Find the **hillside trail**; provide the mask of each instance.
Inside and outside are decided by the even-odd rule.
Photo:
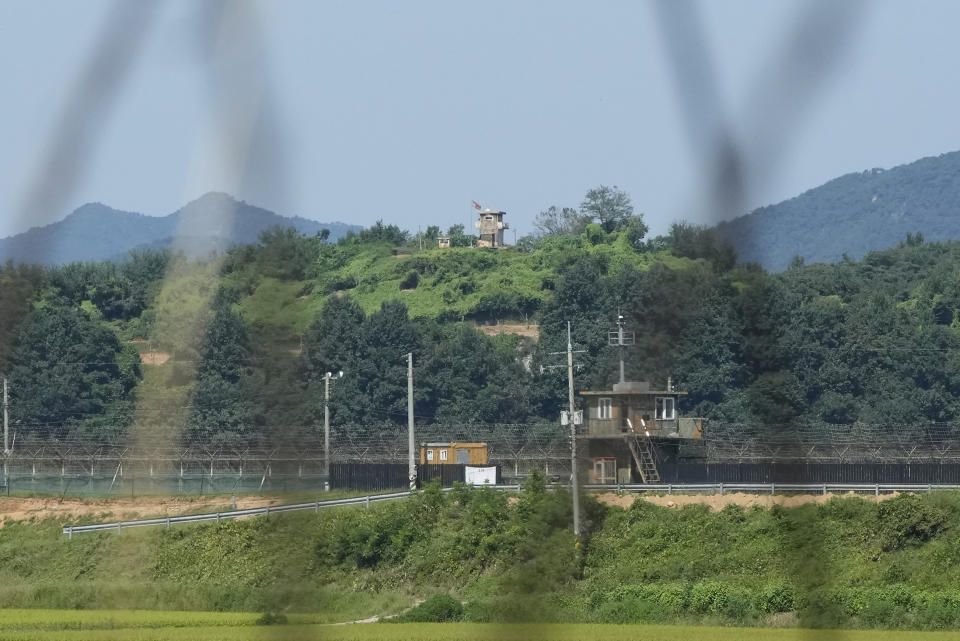
[[[402,611],[391,614],[384,614],[376,615],[362,619],[343,622],[331,623],[321,625],[334,626],[341,626],[359,624],[365,624],[374,623],[395,618],[403,615],[415,608],[424,602],[424,599],[416,599],[410,606],[402,610]]]

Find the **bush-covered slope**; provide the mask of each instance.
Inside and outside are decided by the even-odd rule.
[[[433,486],[411,500],[379,505],[194,526],[77,536],[69,542],[54,522],[7,524],[0,532],[0,603],[5,607],[123,607],[263,611],[367,612],[438,593],[450,593],[466,603],[461,616],[473,621],[712,622],[764,625],[800,624],[806,626],[960,628],[960,497],[954,493],[898,497],[878,502],[844,497],[794,508],[748,509],[731,506],[712,513],[704,505],[673,509],[636,501],[631,508],[607,508],[588,498],[585,502],[584,536],[578,545],[570,532],[570,500],[564,491],[545,492],[541,480],[533,478],[516,498],[486,489],[459,488],[446,495]]]

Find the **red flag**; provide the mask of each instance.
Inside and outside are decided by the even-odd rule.
[[[471,201],[473,206],[476,210],[481,210],[482,208],[480,204],[475,201]]]

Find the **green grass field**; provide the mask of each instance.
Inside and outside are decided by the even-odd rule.
[[[17,609],[0,611],[0,640],[34,641],[65,640],[192,641],[240,641],[257,639],[372,641],[470,641],[474,640],[531,641],[578,641],[583,638],[598,641],[758,641],[764,640],[781,641],[831,640],[856,641],[944,641],[958,638],[955,632],[781,629],[695,626],[627,625],[445,624],[383,624],[327,625],[311,623],[312,615],[291,615],[289,625],[261,626],[255,623],[259,615],[250,613],[37,610]]]

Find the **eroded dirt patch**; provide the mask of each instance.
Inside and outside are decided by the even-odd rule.
[[[897,493],[882,494],[878,497],[871,494],[858,494],[850,492],[845,494],[825,494],[769,495],[740,493],[710,494],[675,494],[669,495],[605,493],[595,495],[598,500],[608,505],[627,508],[631,506],[635,499],[643,500],[657,505],[674,508],[680,508],[686,505],[706,505],[713,511],[721,510],[728,505],[739,505],[746,508],[754,506],[769,508],[775,505],[786,507],[793,507],[811,503],[823,504],[833,497],[847,497],[858,496],[870,500],[884,500],[895,497]]]

